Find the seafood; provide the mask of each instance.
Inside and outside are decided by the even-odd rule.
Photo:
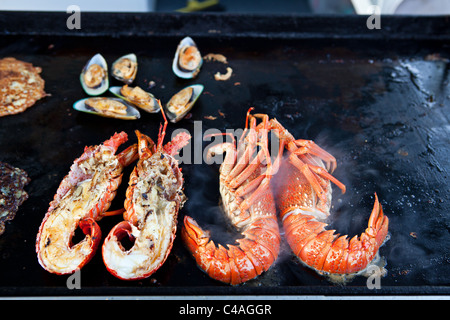
[[[336,159],[312,141],[308,140],[297,140],[275,119],[270,119],[270,126],[280,139],[280,149],[284,147],[288,150],[288,155],[280,160],[279,170],[272,184],[277,202],[278,208],[287,240],[294,254],[305,264],[322,274],[353,274],[365,269],[374,258],[386,237],[388,229],[388,218],[384,215],[376,193],[374,206],[368,222],[368,228],[360,235],[348,240],[346,235],[340,236],[333,230],[325,230],[328,224],[324,222],[330,213],[331,201],[331,181],[345,193],[345,186],[330,174],[336,169]]]
[[[120,119],[125,120],[134,120],[140,118],[140,114],[138,110],[123,100],[116,98],[97,97],[95,98],[90,98],[82,99],[74,103],[73,107],[75,110],[105,117]]]
[[[175,123],[179,121],[190,111],[197,100],[203,91],[204,87],[205,86],[198,84],[192,85],[185,88],[180,91],[173,96],[166,105],[165,108],[168,117],[171,122]]]
[[[216,61],[224,64],[228,64],[227,58],[224,55],[220,54],[209,53],[203,57],[204,60],[209,61]]]
[[[229,79],[230,79],[231,75],[232,75],[233,69],[229,67],[226,68],[227,72],[224,74],[220,74],[222,73],[218,72],[215,74],[214,75],[215,80],[218,81],[225,81]]]
[[[180,78],[189,79],[196,77],[199,72],[201,67],[203,63],[203,59],[194,41],[190,37],[186,37],[182,39],[177,48],[173,62],[172,67],[173,72]]]
[[[122,87],[117,86],[109,88],[109,91],[120,98],[125,100],[130,103],[149,113],[154,113],[159,112],[159,105],[156,98],[152,94],[147,92],[143,90],[137,86],[131,89],[127,84]]]
[[[137,58],[135,54],[128,54],[121,57],[115,61],[112,65],[112,76],[118,80],[123,82],[127,84],[131,84],[134,80],[136,76],[138,64],[137,63]]]
[[[278,256],[281,241],[276,214],[275,200],[270,188],[270,182],[273,172],[273,168],[268,149],[268,117],[264,117],[263,122],[256,127],[256,118],[248,114],[246,127],[237,148],[233,139],[233,143],[224,143],[211,147],[206,154],[209,158],[218,154],[226,154],[223,162],[220,167],[220,192],[225,213],[230,219],[233,226],[241,231],[244,238],[237,240],[237,245],[228,244],[226,248],[220,244],[216,246],[208,231],[203,230],[193,218],[185,216],[182,231],[182,238],[188,249],[193,255],[199,267],[213,279],[233,285],[241,284],[256,277],[270,268]],[[250,130],[248,130],[248,120],[250,116]],[[256,154],[256,146],[262,147]]]
[[[137,145],[133,145],[116,155],[115,153],[120,145],[126,142],[128,138],[125,132],[115,134],[102,144],[85,148],[84,152],[72,165],[70,171],[62,181],[41,224],[36,240],[36,252],[40,265],[49,272],[57,274],[68,274],[82,268],[93,257],[101,239],[101,230],[96,222],[105,216],[119,213],[115,211],[107,212],[121,182],[123,168],[137,159]],[[77,228],[81,229],[86,237],[76,244],[72,243],[72,238]]]
[[[184,132],[179,134],[163,147],[163,141],[167,124],[166,119],[164,126],[160,128],[157,145],[149,137],[137,131],[139,150],[139,160],[131,175],[126,193],[124,220],[115,226],[106,238],[102,248],[103,260],[109,272],[119,279],[128,280],[136,280],[148,277],[156,271],[166,260],[171,250],[176,233],[178,212],[185,202],[186,198],[183,192],[183,177],[177,161],[173,156],[190,141],[190,135]],[[127,235],[134,245],[128,250],[124,248],[120,241]]]
[[[88,61],[82,70],[80,77],[80,81],[83,88],[85,92],[89,95],[93,96],[97,96],[105,92],[109,88],[108,69],[107,62],[101,54],[96,54]]]

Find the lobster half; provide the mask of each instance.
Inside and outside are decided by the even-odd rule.
[[[228,244],[226,248],[220,244],[216,246],[210,238],[209,232],[202,229],[192,217],[185,216],[182,231],[182,237],[185,244],[194,257],[198,266],[212,278],[228,284],[235,285],[243,283],[256,277],[271,267],[278,256],[280,247],[280,237],[276,213],[275,201],[270,188],[270,183],[273,168],[268,149],[268,117],[264,117],[263,122],[256,126],[256,118],[249,115],[251,108],[247,114],[246,126],[237,148],[232,134],[233,143],[224,143],[211,147],[206,155],[209,159],[216,154],[226,154],[223,162],[220,167],[220,191],[224,210],[234,227],[241,231],[243,238],[236,241],[237,245]],[[261,149],[256,153],[257,145]],[[250,118],[250,129],[247,128]]]
[[[106,237],[102,249],[103,261],[109,272],[116,277],[123,280],[135,280],[147,278],[157,270],[166,260],[171,250],[177,229],[177,218],[179,209],[183,206],[186,198],[183,192],[183,177],[177,161],[173,156],[187,144],[191,138],[189,134],[182,132],[177,135],[163,147],[163,142],[167,125],[167,120],[161,107],[165,122],[160,128],[157,145],[149,137],[137,131],[139,156],[139,161],[131,174],[126,194],[124,220],[115,226]],[[134,245],[126,251],[120,241],[127,235]]]
[[[345,186],[331,175],[336,167],[336,159],[327,152],[310,140],[297,140],[275,119],[270,119],[270,127],[280,139],[280,148],[284,147],[287,151],[287,155],[280,158],[279,170],[272,184],[286,238],[294,254],[305,264],[321,274],[353,274],[365,269],[374,258],[387,235],[389,220],[384,214],[376,193],[373,209],[368,222],[368,228],[359,236],[355,236],[349,240],[347,235],[340,236],[333,230],[326,230],[327,225],[324,221],[330,215],[331,199],[331,181],[345,193]]]
[[[105,216],[114,214],[118,212],[107,212],[121,182],[123,168],[136,160],[138,155],[137,145],[132,145],[117,155],[115,154],[119,146],[126,142],[128,138],[125,132],[115,134],[102,144],[85,148],[84,152],[71,166],[70,171],[62,181],[41,224],[37,235],[35,248],[40,265],[47,271],[57,274],[70,274],[82,268],[94,255],[101,239],[101,230],[96,222]],[[81,229],[85,235],[84,239],[73,245],[72,238],[77,228]]]

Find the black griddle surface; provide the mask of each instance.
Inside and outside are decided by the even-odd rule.
[[[418,34],[417,39],[396,34],[383,40],[378,36],[352,37],[351,29],[341,37],[330,34],[333,17],[323,24],[324,32],[320,33],[322,19],[317,20],[315,36],[280,31],[274,35],[255,31],[236,32],[235,37],[228,24],[255,18],[261,26],[261,17],[230,16],[204,16],[204,31],[193,36],[203,54],[220,53],[225,55],[234,71],[230,81],[216,82],[212,76],[218,71],[225,72],[225,66],[216,62],[205,62],[198,77],[192,80],[177,79],[170,68],[177,43],[185,36],[180,25],[188,25],[191,18],[198,24],[199,16],[168,16],[179,23],[166,31],[157,28],[140,32],[132,24],[128,35],[123,31],[96,34],[88,28],[72,36],[69,31],[29,30],[29,24],[36,28],[34,19],[20,32],[4,25],[0,42],[0,57],[12,56],[41,67],[46,90],[50,95],[22,114],[0,118],[0,160],[28,171],[31,181],[26,189],[30,197],[20,208],[15,219],[6,225],[6,232],[0,238],[0,294],[5,296],[96,295],[173,295],[275,294],[279,295],[316,294],[334,295],[411,294],[449,294],[449,239],[449,155],[450,129],[449,42],[440,40],[441,34]],[[348,186],[346,195],[334,187],[331,226],[341,234],[358,235],[365,229],[376,192],[390,221],[390,240],[379,250],[386,263],[387,275],[381,279],[381,290],[368,290],[365,277],[357,277],[345,286],[334,284],[299,263],[283,241],[281,255],[272,268],[256,279],[239,286],[231,287],[212,280],[195,266],[195,262],[183,245],[178,231],[171,254],[164,265],[148,279],[128,282],[116,279],[105,270],[99,250],[90,263],[81,270],[81,290],[69,290],[66,286],[67,277],[48,273],[38,265],[34,245],[37,231],[60,182],[85,146],[101,143],[115,132],[126,131],[130,137],[128,145],[137,141],[133,130],[138,129],[156,139],[161,115],[141,112],[142,118],[136,121],[123,121],[98,117],[72,110],[72,103],[87,96],[79,84],[79,74],[86,61],[99,51],[110,64],[121,55],[133,52],[138,56],[139,68],[135,84],[147,89],[152,80],[156,85],[148,90],[164,102],[179,90],[190,84],[201,83],[206,87],[192,111],[192,116],[168,127],[167,138],[178,128],[188,129],[193,135],[192,151],[203,150],[210,142],[201,142],[202,133],[213,128],[220,130],[243,128],[248,107],[275,117],[297,138],[312,139],[337,158],[338,167],[334,175]],[[188,201],[179,214],[179,222],[188,214],[213,232],[213,238],[222,241],[239,237],[229,226],[219,209],[218,166],[203,164],[182,164]],[[98,222],[105,236],[121,217],[108,217]],[[110,209],[122,207],[127,182],[126,177]],[[121,15],[119,26],[131,21],[143,22],[148,15]],[[366,21],[350,19],[350,26]],[[423,22],[429,30],[434,22],[427,20]],[[391,20],[386,18],[383,23],[387,29]],[[267,25],[280,20],[268,18]],[[101,22],[109,16],[98,14]],[[301,18],[289,17],[301,24]],[[222,25],[212,25],[218,18]],[[112,79],[110,85],[121,85]]]

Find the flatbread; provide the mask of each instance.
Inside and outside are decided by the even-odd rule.
[[[39,67],[35,67],[30,63],[24,62],[11,57],[0,59],[0,117],[20,113],[35,104],[36,101],[46,96],[44,89],[45,82],[40,76],[42,69]]]

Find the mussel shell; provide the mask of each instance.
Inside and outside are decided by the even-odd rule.
[[[106,97],[100,97],[96,98],[87,98],[77,101],[72,105],[75,110],[100,116],[104,117],[120,119],[125,120],[134,120],[140,118],[140,114],[138,110],[132,106],[122,99]],[[107,99],[114,100],[120,102],[126,106],[126,115],[114,114],[116,115],[107,114],[100,112],[89,106],[85,103],[89,99]]]
[[[197,100],[203,91],[204,86],[200,84],[196,84],[187,87],[181,90],[173,96],[170,100],[164,107],[165,112],[167,116],[171,122],[175,123],[179,121],[190,111]],[[190,90],[188,89],[192,89],[192,93],[188,99],[187,103],[178,110],[175,110],[172,105],[172,102],[176,99],[178,95],[182,94],[186,94],[186,90]],[[188,97],[183,97],[186,98]]]
[[[107,62],[101,54],[96,54],[89,60],[83,68],[80,77],[80,81],[82,86],[84,90],[88,95],[95,96],[99,95],[103,93],[107,90],[109,86],[108,71]],[[95,64],[102,68],[104,72],[104,75],[99,84],[95,86],[91,87],[85,82],[85,77],[86,73],[90,67]]]
[[[138,65],[137,62],[137,58],[135,54],[131,53],[123,56],[114,61],[112,65],[112,76],[118,80],[123,82],[127,84],[131,84],[134,80],[136,76],[137,72]],[[118,68],[117,69],[118,64],[124,60],[126,59],[129,60],[131,63],[130,69],[133,69],[129,72],[132,74],[126,75],[122,75]]]
[[[172,67],[173,72],[179,77],[185,79],[190,79],[195,77],[198,73],[203,63],[203,59],[200,53],[200,58],[198,66],[192,70],[186,70],[181,67],[179,63],[180,55],[182,49],[188,46],[193,46],[197,48],[198,49],[194,41],[189,37],[184,37],[186,38],[182,39],[177,48],[173,62]]]
[[[144,106],[131,100],[126,97],[122,95],[121,90],[122,87],[118,86],[114,86],[109,88],[109,91],[116,96],[145,111],[149,113],[156,113],[160,111],[160,108],[156,98],[150,93],[146,92],[150,97],[153,101],[153,105],[152,107]]]

